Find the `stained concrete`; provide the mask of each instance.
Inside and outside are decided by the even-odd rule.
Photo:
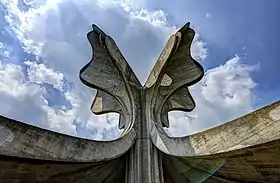
[[[58,161],[81,162],[96,162],[114,159],[122,155],[131,148],[134,143],[136,135],[134,131],[130,131],[126,136],[114,141],[96,141],[78,138],[65,135],[42,129],[1,116],[0,119],[0,154],[2,155],[29,158]]]
[[[224,157],[225,162],[221,168],[210,177],[206,182],[209,183],[215,182],[219,183],[228,182],[248,182],[271,183],[276,183],[280,182],[280,140],[276,140],[274,141],[257,145],[255,146],[241,149],[232,151]]]
[[[172,139],[180,142],[175,147],[171,145],[166,145],[170,151],[163,154],[163,165],[165,178],[167,183],[185,182],[182,179],[187,179],[192,182],[201,182],[203,178],[208,177],[206,182],[276,182],[280,182],[280,154],[279,121],[275,118],[271,118],[271,114],[278,110],[280,102],[277,102],[239,118],[222,125],[187,137],[179,138],[172,138],[162,141],[166,143]],[[184,147],[177,147],[180,143]],[[177,153],[177,157],[173,155]],[[189,141],[183,141],[187,139]],[[188,152],[185,151],[187,148]]]
[[[66,182],[73,183],[102,183],[125,182],[125,157],[118,158],[114,160],[110,161],[90,163],[65,162],[59,161],[43,160],[39,159],[27,158],[23,158],[11,156],[6,156],[0,155],[0,183],[35,183],[39,182],[46,183],[62,183]]]
[[[94,24],[93,30],[88,33],[87,37],[92,47],[93,56],[90,62],[80,70],[80,80],[89,87],[97,89],[97,94],[91,107],[92,112],[96,114],[102,114],[110,112],[116,112],[120,114],[119,128],[124,129],[122,135],[114,141],[100,142],[76,138],[41,129],[3,117],[0,118],[0,182],[80,182],[109,183],[166,183],[209,182],[280,182],[279,178],[280,118],[280,102],[275,103],[242,117],[217,127],[190,136],[174,138],[168,136],[162,127],[169,127],[168,112],[173,110],[190,111],[195,108],[195,103],[187,88],[196,83],[203,77],[204,71],[201,65],[190,56],[190,49],[195,33],[188,23],[171,36],[149,76],[144,86],[142,86],[118,48],[114,40]]]
[[[265,143],[280,139],[280,119],[271,115],[274,114],[276,116],[280,114],[279,108],[280,106],[280,102],[276,102],[263,108],[253,112],[240,118],[234,120],[227,123],[196,134],[184,137],[175,138],[169,137],[164,134],[155,128],[153,129],[152,134],[152,140],[155,145],[164,153],[176,156],[185,157],[207,156],[208,155],[228,152],[233,150],[240,149]]]

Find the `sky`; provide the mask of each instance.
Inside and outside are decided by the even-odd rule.
[[[215,0],[211,1],[193,0],[178,0],[171,3],[167,0],[55,0],[0,0],[0,114],[32,125],[66,134],[90,139],[107,140],[116,139],[121,132],[117,127],[118,123],[118,115],[113,113],[96,116],[89,110],[96,91],[82,84],[78,77],[79,70],[91,59],[91,48],[86,38],[86,34],[91,30],[91,24],[97,24],[105,32],[113,37],[140,81],[144,83],[151,69],[170,35],[177,30],[187,22],[191,22],[191,27],[197,32],[191,48],[191,55],[202,64],[205,70],[205,75],[200,82],[190,87],[190,91],[196,102],[196,107],[194,111],[187,113],[177,111],[169,113],[170,125],[168,131],[171,136],[182,136],[195,133],[221,124],[279,100],[280,96],[280,71],[279,33],[280,24],[277,19],[280,15],[280,2],[276,0],[265,1],[261,0],[233,1]]]

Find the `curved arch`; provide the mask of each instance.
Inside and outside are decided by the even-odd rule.
[[[127,152],[133,145],[136,137],[136,132],[132,129],[124,136],[112,141],[101,141],[89,140],[70,136],[54,132],[29,125],[0,115],[0,132],[1,136],[0,153],[1,155],[14,156],[28,158],[50,160],[76,162],[95,162],[111,160],[121,156]]]
[[[224,153],[257,145],[260,143],[265,143],[280,139],[280,101],[279,101],[270,105],[227,123],[193,135],[182,137],[169,137],[155,126],[153,128],[151,134],[151,138],[154,145],[161,151],[167,154],[179,157],[198,157]]]

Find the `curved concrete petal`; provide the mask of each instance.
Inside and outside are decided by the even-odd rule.
[[[163,169],[164,183],[190,182],[220,183],[243,182],[260,182],[264,183],[269,182],[280,182],[280,161],[279,157],[280,153],[280,140],[275,140],[267,143],[262,143],[257,145],[222,153],[215,154],[199,157],[174,157],[166,154],[162,154]]]
[[[125,183],[125,161],[126,157],[124,156],[118,158],[113,160],[102,162],[88,163],[68,162],[45,160],[34,159],[1,155],[0,162],[0,182],[3,183],[62,183],[66,182],[69,183],[87,183],[91,182],[98,183]]]
[[[97,141],[78,138],[69,136],[46,130],[19,122],[2,116],[0,116],[0,155],[23,157],[37,159],[76,162],[97,162],[114,159],[126,153],[133,145],[135,140],[136,134],[133,129],[119,139],[111,141]]]
[[[203,77],[204,71],[201,65],[192,58],[190,52],[191,44],[194,38],[195,33],[194,30],[189,27],[189,22],[185,26],[176,33],[171,36],[168,41],[165,47],[156,63],[151,72],[146,82],[145,87],[147,97],[147,101],[149,104],[148,108],[150,108],[152,116],[151,115],[149,120],[151,120],[156,123],[157,126],[169,127],[169,123],[167,113],[173,110],[190,111],[194,109],[195,103],[190,94],[188,90],[188,87],[198,82]]]
[[[97,93],[95,98],[92,104],[91,109],[92,112],[97,115],[100,114],[102,114],[110,112],[114,112],[121,113],[122,111],[120,104],[113,96],[101,90],[97,90]]]
[[[87,34],[88,39],[92,47],[93,52],[93,56],[90,62],[81,69],[80,74],[80,78],[83,83],[88,86],[91,87],[100,89],[109,93],[113,96],[123,97],[125,89],[125,84],[121,75],[118,70],[118,69],[112,61],[108,52],[105,46],[105,41],[106,35],[99,34],[95,29]]]
[[[170,156],[171,155],[162,154],[163,170],[164,182],[167,183],[183,183],[192,182],[196,183],[203,182],[207,179],[214,173],[216,172],[224,165],[225,161],[222,159],[209,159],[187,158],[181,158]]]
[[[262,143],[266,143],[280,138],[280,101],[253,112],[249,114],[217,127],[192,135],[184,137],[169,137],[155,126],[153,128],[151,134],[151,138],[154,145],[161,151],[167,154],[179,157],[193,157],[211,155],[219,153],[223,153],[256,145]]]
[[[144,86],[147,88],[151,88],[156,82],[161,82],[159,83],[163,82],[158,80],[160,80],[164,77],[164,73],[162,73],[162,71],[166,66],[172,55],[172,54],[176,48],[177,42],[178,42],[177,38],[178,39],[175,35],[171,35],[166,44],[164,48],[154,66],[148,77]],[[171,78],[170,78],[171,80],[173,79]],[[162,76],[159,75],[161,74]]]
[[[161,111],[159,116],[160,116],[163,127],[169,127],[169,123],[168,112],[177,110],[180,111],[188,112],[193,110],[195,107],[195,102],[192,97],[188,89],[188,85],[184,86],[175,91],[165,102],[162,107],[162,111]]]
[[[225,161],[221,168],[212,174],[204,183],[213,183],[236,182],[252,182],[265,183],[267,182],[272,183],[276,183],[280,182],[280,146],[280,140],[276,140],[271,142],[258,144],[259,145],[248,147],[248,148],[231,151],[227,153],[222,153],[215,156],[212,155],[208,156],[208,159],[224,159]]]
[[[118,69],[119,72],[122,76],[124,80],[133,86],[138,87],[136,88],[141,88],[141,84],[140,82],[125,59],[121,52],[117,46],[115,42],[110,36],[106,36],[105,41],[106,48],[110,56],[112,61]]]
[[[190,49],[195,33],[193,29],[189,28],[190,23],[186,23],[177,33],[172,35],[169,39],[165,47],[156,63],[151,72],[145,84],[145,88],[149,88],[155,85],[156,82],[158,82],[157,86],[158,85],[163,82],[164,76],[167,75],[169,79],[168,85],[160,87],[163,94],[164,95],[170,94],[176,90],[184,85],[191,85],[195,83],[201,79],[204,73],[202,66],[191,57],[190,53]]]
[[[176,37],[180,37],[177,39],[179,39],[177,48],[174,52],[170,58],[170,62],[166,68],[165,73],[166,74],[172,79],[172,83],[168,86],[164,86],[160,87],[160,93],[163,95],[169,95],[175,91],[176,90],[185,85],[189,86],[194,84],[199,81],[203,77],[204,71],[201,65],[191,57],[190,50],[192,41],[193,41],[194,36],[194,32],[193,30],[189,28],[184,32],[180,32],[176,33]]]
[[[175,91],[167,100],[164,105],[163,108],[162,114],[164,114],[174,110],[178,110],[187,112],[192,111],[195,107],[195,102],[192,97],[188,89],[188,86],[184,86]]]
[[[99,91],[94,101],[92,107],[92,111],[97,114],[100,114],[108,112],[117,112],[122,115],[120,121],[119,128],[124,128],[123,135],[129,132],[133,127],[135,120],[135,115],[138,105],[135,101],[139,94],[134,90],[141,88],[141,84],[128,64],[115,43],[114,40],[95,25],[93,25],[93,30],[87,34],[88,39],[92,47],[93,55],[91,61],[80,70],[80,80],[86,85]]]

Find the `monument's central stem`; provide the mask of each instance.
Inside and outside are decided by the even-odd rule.
[[[147,90],[143,88],[139,92],[139,106],[137,110],[137,118],[135,126],[137,133],[137,138],[134,147],[130,150],[128,163],[127,170],[128,168],[127,175],[127,183],[163,183],[163,179],[162,164],[161,158],[156,148],[152,143],[150,137],[150,133],[153,124],[151,120],[151,111],[152,109],[150,105],[149,97],[147,94]]]

